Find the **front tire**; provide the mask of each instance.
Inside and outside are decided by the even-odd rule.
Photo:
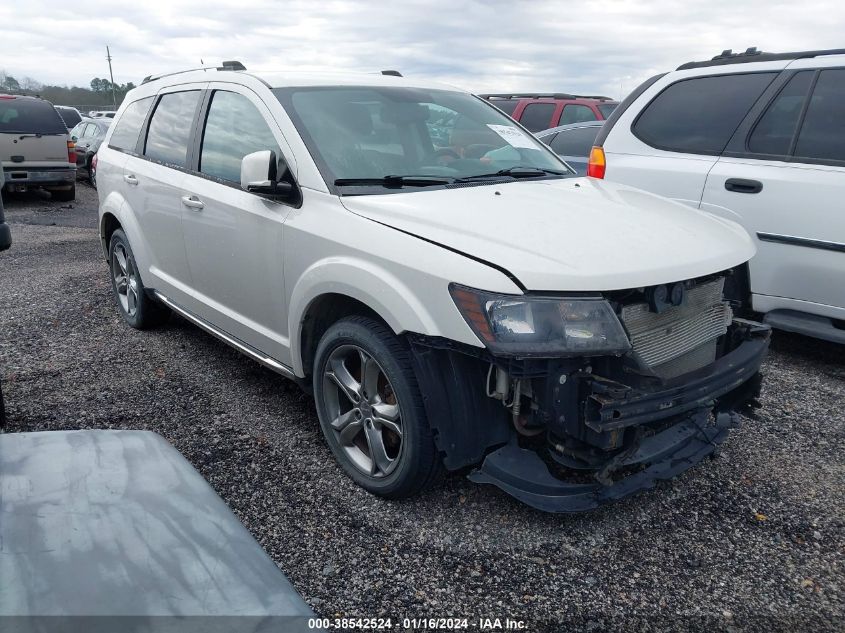
[[[111,235],[109,250],[109,261],[113,294],[119,311],[124,320],[132,327],[138,329],[146,329],[158,326],[166,321],[170,314],[169,309],[148,296],[144,286],[131,248],[125,234],[120,228]]]
[[[407,345],[383,324],[371,318],[355,315],[337,322],[326,331],[318,345],[314,367],[313,387],[321,429],[337,461],[354,481],[373,494],[394,499],[411,497],[430,487],[444,470],[426,416]]]

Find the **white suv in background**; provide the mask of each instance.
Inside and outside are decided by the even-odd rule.
[[[726,51],[709,61],[685,63],[675,71],[648,79],[617,108],[597,138],[587,174],[638,187],[739,222],[755,240],[759,252],[749,264],[746,284],[750,283],[751,307],[775,327],[845,344],[845,73],[845,49],[774,54],[749,49],[740,55]],[[734,288],[747,296],[749,285]]]
[[[537,508],[552,511],[585,510],[649,487],[696,464],[724,440],[740,409],[753,404],[760,385],[759,367],[768,345],[768,327],[732,317],[732,305],[723,298],[724,281],[755,254],[753,244],[740,225],[626,186],[576,177],[552,151],[490,103],[452,87],[386,74],[249,73],[237,62],[149,79],[128,94],[99,152],[100,232],[119,312],[132,327],[143,328],[162,323],[171,310],[314,393],[322,432],[345,472],[370,492],[397,499],[429,487],[443,469],[471,469],[471,479],[496,485]]]

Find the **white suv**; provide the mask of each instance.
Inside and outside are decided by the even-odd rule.
[[[753,403],[759,388],[759,367],[768,345],[768,327],[735,319],[721,292],[726,278],[754,254],[754,245],[739,225],[629,187],[576,177],[548,148],[486,101],[451,87],[390,75],[251,74],[237,62],[149,79],[129,94],[99,152],[100,230],[120,313],[138,329],[161,323],[171,310],[314,393],[325,440],[346,472],[368,491],[397,499],[428,487],[442,471],[470,468],[473,480],[492,483],[536,507],[557,512],[586,509],[653,485],[655,480],[676,475],[711,453],[737,419],[736,410]]]
[[[845,50],[769,54],[750,49],[737,55],[727,51],[709,61],[686,63],[675,71],[647,80],[618,107],[600,133],[588,174],[636,186],[741,223],[757,243],[758,253],[750,263],[744,284],[738,284],[737,290],[751,295],[751,307],[773,326],[845,344],[845,213],[841,210],[845,193]]]

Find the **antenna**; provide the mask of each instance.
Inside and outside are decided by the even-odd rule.
[[[115,110],[117,109],[115,92],[113,75],[111,62],[112,60],[109,49],[109,45],[106,46],[107,52],[107,56],[106,58],[109,65],[111,88],[113,100],[113,106]]]

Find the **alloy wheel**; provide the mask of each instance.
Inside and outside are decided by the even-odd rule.
[[[340,345],[331,354],[326,364],[323,376],[324,393],[331,429],[338,444],[355,467],[363,473],[373,478],[382,478],[394,472],[398,465],[403,445],[403,434],[400,403],[383,369],[372,355],[356,345]]]
[[[128,316],[134,317],[138,309],[138,274],[133,260],[128,254],[123,244],[118,243],[113,247],[112,262],[112,268],[115,287],[120,304]]]

